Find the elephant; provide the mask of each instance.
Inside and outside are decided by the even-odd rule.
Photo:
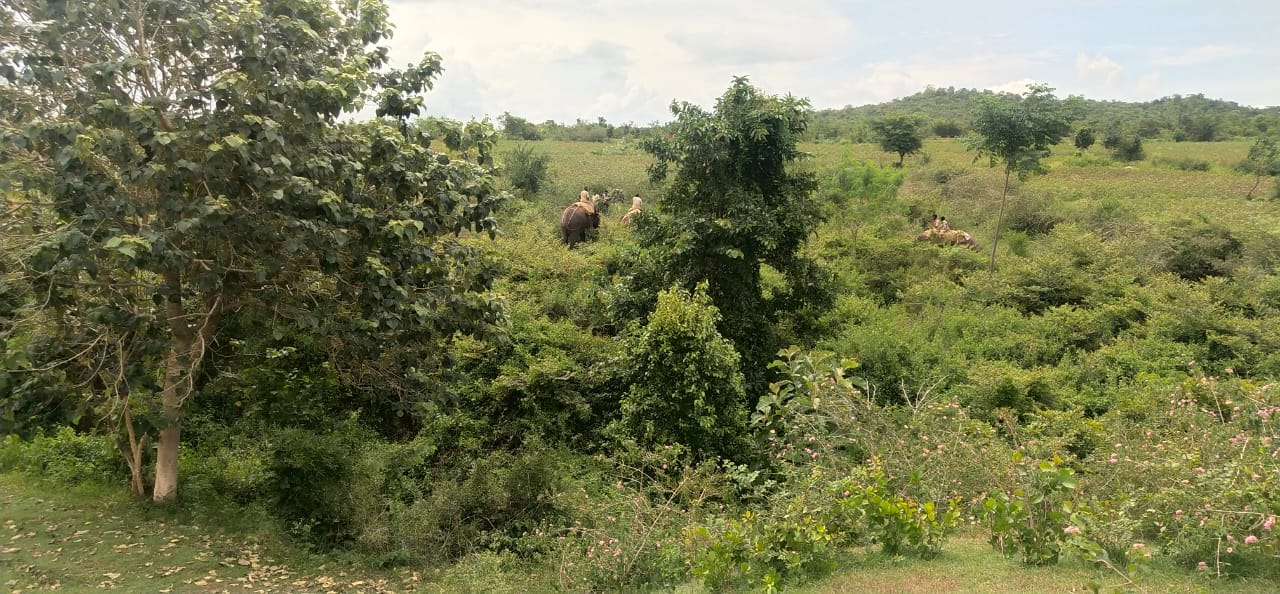
[[[978,249],[978,242],[969,233],[959,230],[937,231],[933,229],[926,229],[915,237],[920,241],[930,241],[940,245],[966,246],[974,249]]]
[[[560,228],[562,243],[566,244],[572,249],[576,244],[587,240],[588,229],[598,229],[600,224],[599,215],[591,205],[578,202],[564,209],[560,221]]]

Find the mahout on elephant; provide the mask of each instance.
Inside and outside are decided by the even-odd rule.
[[[964,231],[950,229],[943,231],[931,227],[916,235],[916,239],[920,241],[929,241],[941,245],[966,246],[974,249],[978,249],[978,242],[968,233]]]
[[[564,210],[560,219],[560,230],[562,242],[572,248],[577,244],[587,240],[589,230],[599,229],[600,223],[600,218],[594,206],[589,200],[585,201],[579,200]]]

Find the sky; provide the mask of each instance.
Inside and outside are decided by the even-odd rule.
[[[426,98],[428,115],[465,119],[510,113],[535,122],[606,118],[611,124],[668,122],[673,99],[710,107],[736,75],[747,75],[753,84],[770,93],[808,98],[817,110],[878,103],[917,93],[928,86],[1022,91],[1032,82],[1049,84],[1059,96],[1078,95],[1101,100],[1146,101],[1175,94],[1199,94],[1259,107],[1280,105],[1280,0],[1108,0],[837,1],[833,0],[389,0],[390,14],[396,33],[388,43],[394,66],[416,63],[426,50],[442,55],[445,71]]]

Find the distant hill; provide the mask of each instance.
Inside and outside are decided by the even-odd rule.
[[[1081,124],[1101,131],[1118,129],[1135,132],[1143,138],[1166,138],[1176,140],[1209,141],[1280,133],[1280,107],[1255,108],[1224,100],[1207,98],[1200,94],[1184,96],[1177,95],[1148,102],[1132,102],[1085,100],[1086,112]],[[969,131],[975,97],[994,94],[988,90],[944,88],[931,87],[913,95],[878,104],[816,111],[810,127],[810,137],[814,140],[870,140],[867,123],[872,119],[888,115],[921,114],[928,120],[927,133],[933,136],[957,136]]]

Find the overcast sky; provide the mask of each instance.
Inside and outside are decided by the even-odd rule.
[[[1056,87],[1058,95],[1081,94],[1089,98],[1143,101],[1170,95],[1199,93],[1254,106],[1280,106],[1280,0],[1220,1],[1098,0],[845,1],[821,0],[389,0],[396,34],[389,44],[397,67],[417,60],[425,50],[442,54],[445,72],[427,98],[429,114],[462,119],[509,112],[534,121],[607,118],[611,123],[667,121],[672,99],[710,106],[738,74],[769,92],[807,97],[819,109],[882,102],[921,91],[928,85],[1020,91],[1032,80]]]

